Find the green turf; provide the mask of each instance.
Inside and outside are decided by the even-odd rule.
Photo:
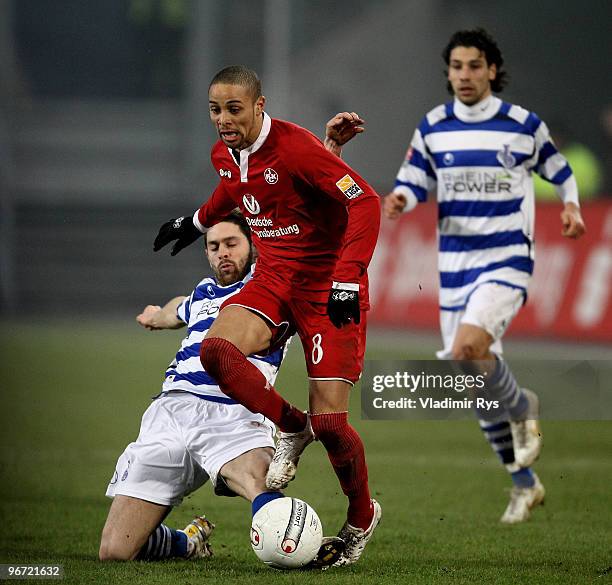
[[[215,557],[205,562],[101,563],[96,559],[99,536],[110,503],[103,495],[119,452],[137,435],[140,416],[159,386],[162,372],[180,340],[180,332],[149,333],[134,326],[77,324],[65,326],[4,325],[1,339],[0,488],[0,563],[63,563],[67,583],[190,584],[201,583],[303,583],[307,579],[319,583],[603,583],[612,581],[612,422],[550,422],[545,425],[546,453],[536,468],[548,490],[547,502],[526,525],[502,528],[497,521],[506,503],[508,480],[473,422],[388,422],[359,420],[359,402],[355,394],[352,419],[366,443],[372,490],[383,506],[383,522],[361,561],[353,567],[315,574],[273,572],[261,565],[251,551],[248,536],[250,520],[249,505],[242,500],[214,497],[207,485],[173,512],[167,523],[180,528],[196,514],[204,512],[218,524],[213,539]],[[328,534],[335,533],[343,521],[345,503],[320,444],[314,444],[303,458],[298,478],[286,493],[307,499],[319,513]],[[278,388],[304,407],[306,398],[302,359],[295,343],[278,381]],[[370,353],[379,357],[401,357],[405,348],[396,345],[390,349],[378,345]],[[429,354],[433,348],[413,347],[410,351]]]

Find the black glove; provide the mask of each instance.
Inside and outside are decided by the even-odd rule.
[[[354,321],[355,325],[360,323],[359,285],[351,283],[340,283],[334,282],[328,300],[328,314],[331,321],[335,327],[340,328],[344,325]]]
[[[168,221],[162,225],[156,238],[155,239],[153,248],[155,252],[158,251],[172,241],[177,240],[172,249],[171,254],[173,257],[181,250],[191,244],[204,234],[193,224],[192,216],[185,216]]]

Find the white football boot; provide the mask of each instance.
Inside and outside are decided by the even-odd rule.
[[[527,521],[533,508],[543,503],[545,495],[545,488],[535,473],[533,473],[535,483],[533,487],[522,488],[517,486],[513,486],[510,492],[510,501],[505,511],[500,520],[503,524],[514,524]]]
[[[312,429],[309,415],[306,426],[302,432],[292,433],[279,432],[275,452],[266,476],[266,485],[268,489],[277,490],[286,488],[289,482],[293,480],[295,477],[300,456],[305,449],[315,438]]]
[[[539,456],[542,446],[542,435],[539,423],[539,400],[537,395],[533,391],[526,389],[522,389],[528,399],[529,405],[524,420],[514,421],[510,421],[512,435],[515,461],[520,467],[529,467],[536,461]]]
[[[203,516],[198,516],[181,531],[186,534],[188,539],[187,558],[190,559],[209,557],[213,555],[212,549],[208,541],[215,525],[208,520]]]
[[[380,523],[382,515],[382,510],[380,504],[372,498],[373,516],[370,526],[365,530],[351,526],[347,521],[338,534],[338,536],[347,544],[342,555],[333,565],[334,567],[352,564],[358,561],[378,524]]]

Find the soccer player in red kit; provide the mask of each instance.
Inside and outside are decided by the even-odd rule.
[[[351,386],[360,378],[365,348],[366,313],[368,306],[367,268],[376,243],[380,219],[379,195],[351,168],[323,145],[312,133],[294,124],[270,118],[264,111],[265,100],[257,74],[243,66],[226,67],[213,78],[209,88],[209,115],[221,139],[212,148],[211,160],[221,180],[209,200],[191,217],[178,218],[163,225],[153,247],[157,250],[174,240],[173,256],[238,206],[249,224],[259,256],[253,278],[224,305],[201,345],[200,357],[207,372],[216,379],[222,391],[252,411],[263,414],[278,425],[281,432],[274,459],[267,477],[268,488],[280,489],[294,477],[300,453],[315,437],[322,442],[349,503],[347,521],[338,535],[347,543],[338,565],[356,562],[381,518],[381,506],[370,497],[363,443],[348,421],[348,405]],[[309,379],[309,416],[285,401],[246,357],[250,354],[263,354],[297,331],[303,346]]]

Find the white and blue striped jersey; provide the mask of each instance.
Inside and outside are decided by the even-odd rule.
[[[222,286],[213,278],[204,278],[187,298],[177,307],[177,317],[188,325],[187,333],[175,358],[167,368],[162,392],[180,390],[196,394],[202,398],[228,404],[236,404],[236,402],[221,391],[216,381],[204,370],[199,357],[201,343],[210,327],[218,315],[222,304],[230,297],[238,293],[252,276],[252,269],[243,280],[228,286]],[[266,356],[249,356],[248,358],[264,375],[270,384],[274,384],[280,365],[285,354],[287,345]]]
[[[463,310],[472,291],[483,282],[495,282],[520,289],[525,293],[533,270],[534,250],[534,191],[531,173],[535,172],[554,185],[563,202],[579,202],[576,181],[566,160],[557,150],[550,138],[548,129],[537,115],[518,106],[503,102],[498,97],[491,96],[470,108],[457,100],[435,108],[425,116],[416,130],[404,161],[398,173],[394,190],[408,198],[407,211],[426,199],[429,191],[437,189],[439,246],[440,306],[441,310]]]

